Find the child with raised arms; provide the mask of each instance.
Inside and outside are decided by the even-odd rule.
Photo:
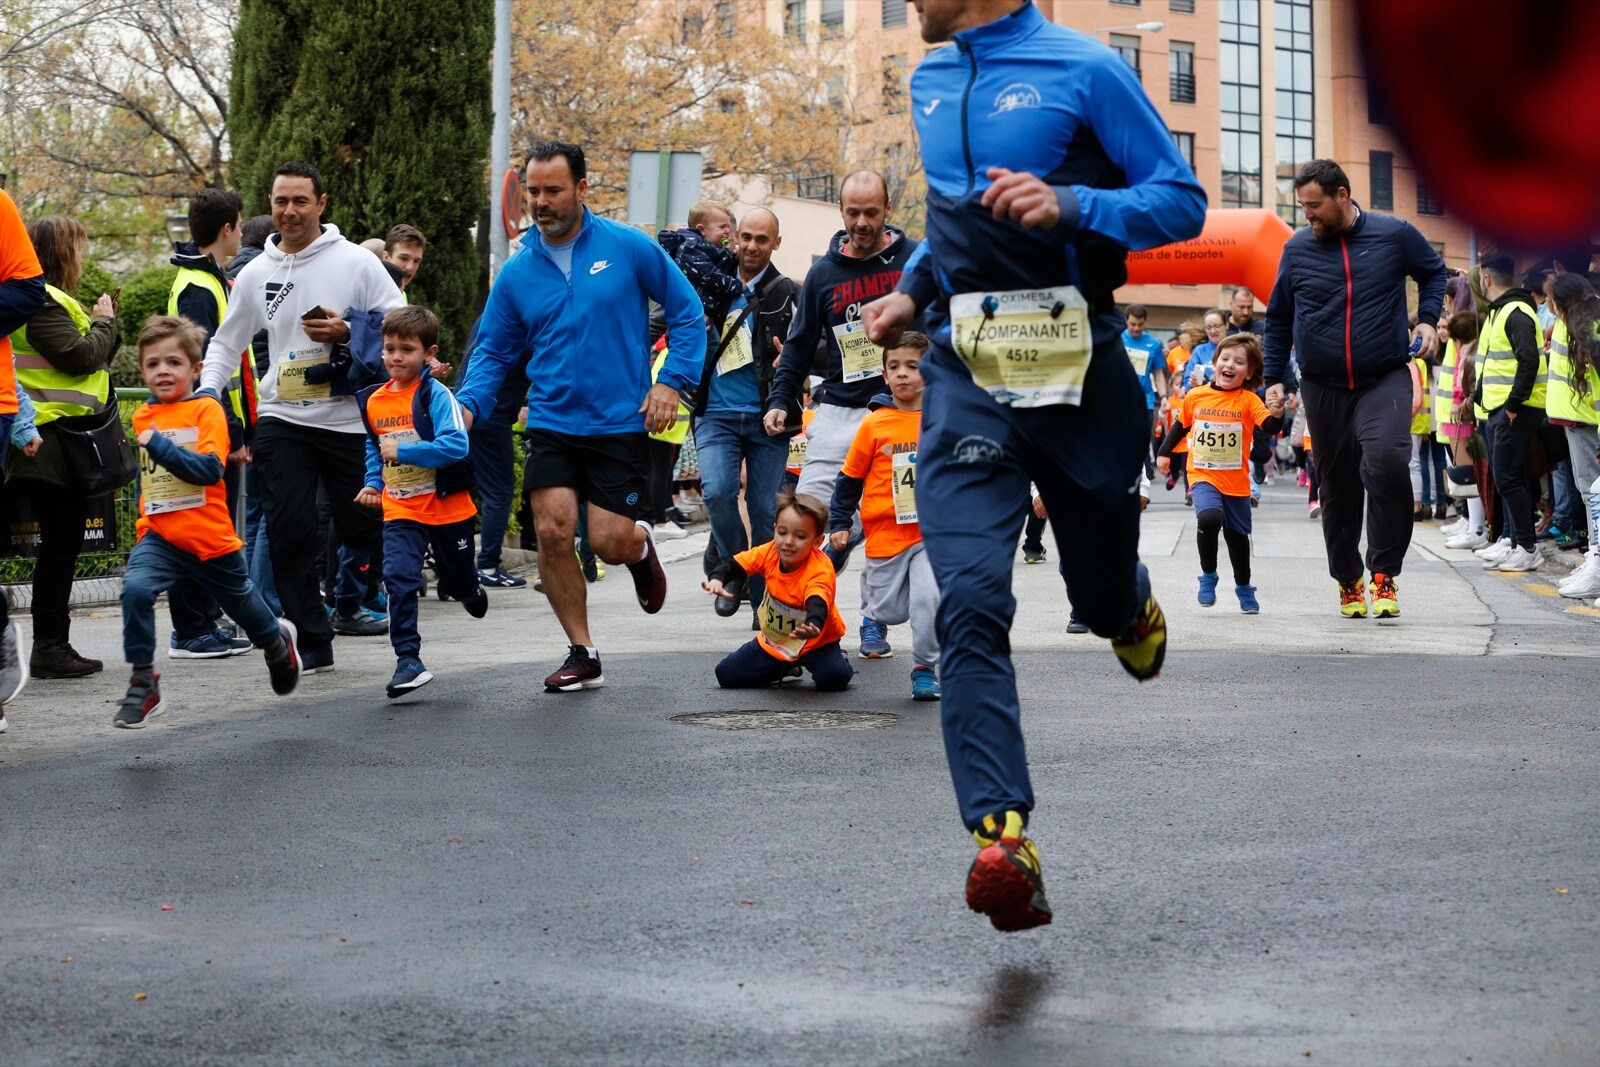
[[[730,597],[727,584],[757,574],[765,580],[765,594],[757,613],[758,636],[725,657],[715,668],[719,685],[725,689],[767,686],[808,669],[819,691],[843,690],[855,673],[839,647],[847,629],[835,603],[836,578],[832,562],[821,550],[829,512],[819,499],[787,490],[779,492],[773,540],[720,562],[702,587],[715,596]]]
[[[1281,399],[1269,407],[1254,391],[1262,384],[1264,359],[1261,342],[1254,334],[1240,333],[1221,340],[1213,356],[1214,374],[1212,383],[1191,388],[1159,450],[1158,465],[1163,475],[1169,473],[1173,449],[1188,437],[1187,469],[1196,517],[1200,563],[1198,603],[1207,608],[1216,604],[1219,531],[1228,548],[1241,613],[1252,614],[1260,612],[1256,588],[1251,583],[1250,542],[1252,523],[1249,455],[1255,429],[1274,435],[1281,427],[1284,408]]]
[[[398,663],[385,692],[392,699],[413,692],[433,679],[419,657],[418,596],[423,586],[423,558],[431,545],[440,594],[459,601],[475,619],[485,616],[488,604],[475,564],[473,482],[468,461],[469,441],[459,402],[428,371],[438,352],[439,321],[433,312],[417,305],[390,310],[382,322],[383,360],[391,380],[364,390],[357,396],[367,432],[365,483],[355,502],[383,510],[384,585],[390,608],[390,635]]]
[[[864,613],[876,622],[888,625],[911,621],[913,641],[912,697],[916,700],[939,700],[937,673],[940,653],[934,624],[940,596],[921,538],[915,494],[916,466],[923,392],[920,361],[932,341],[923,333],[906,332],[895,348],[884,350],[883,375],[891,394],[875,396],[869,404],[870,412],[860,424],[836,481],[829,516],[830,541],[834,551],[843,551],[849,540],[853,517],[859,505],[865,542]]]
[[[121,594],[124,652],[132,671],[129,687],[112,720],[115,727],[137,729],[165,708],[155,667],[155,600],[181,579],[191,579],[205,589],[265,654],[272,690],[283,696],[295,689],[301,671],[293,623],[275,618],[248,577],[243,549],[228,508],[224,476],[230,440],[223,408],[213,397],[194,395],[207,337],[203,328],[176,316],[151,316],[136,339],[138,366],[152,397],[134,412],[132,424],[141,453],[142,477],[136,542],[127,562]]]

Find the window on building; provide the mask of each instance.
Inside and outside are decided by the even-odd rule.
[[[1221,0],[1219,7],[1219,66],[1221,189],[1223,207],[1262,207],[1260,0]]]
[[[1170,131],[1172,139],[1180,154],[1193,171],[1194,169],[1194,139],[1195,135],[1191,132]]]
[[[819,20],[822,27],[823,36],[836,37],[843,33],[845,18],[845,5],[844,0],[822,0]]]
[[[1312,0],[1274,0],[1275,40],[1276,103],[1274,159],[1275,163],[1276,209],[1281,218],[1293,225],[1305,225],[1306,221],[1298,209],[1293,182],[1300,166],[1316,157],[1314,135],[1314,105],[1315,99],[1312,24]]]
[[[807,13],[807,0],[785,0],[784,31],[788,37],[803,39],[805,34],[805,25]]]
[[[704,28],[704,14],[699,12],[691,12],[683,17],[682,23],[683,31],[683,39],[687,43],[695,42],[703,36]]]
[[[733,36],[737,30],[737,12],[735,0],[718,0],[716,8],[716,17],[720,33],[724,36]]]
[[[1109,34],[1109,46],[1124,59],[1137,75],[1141,75],[1140,50],[1140,40],[1139,36],[1120,34]]]
[[[1417,182],[1417,210],[1420,215],[1443,216],[1445,211],[1443,206],[1432,189],[1419,178]]]
[[[1120,6],[1137,7],[1141,6],[1141,0],[1109,0],[1113,5]]]
[[[904,0],[882,0],[881,24],[883,28],[899,28],[907,25],[908,3]]]
[[[1370,182],[1370,194],[1369,207],[1375,210],[1394,211],[1393,153],[1372,150],[1369,154]]]
[[[884,114],[899,114],[904,112],[906,97],[906,57],[902,55],[890,55],[883,58],[882,82],[882,110]]]
[[[1194,103],[1196,98],[1196,92],[1194,68],[1194,44],[1174,41],[1169,45],[1169,66],[1170,98],[1171,102]]]
[[[1386,118],[1381,101],[1373,90],[1369,80],[1367,86],[1367,108],[1369,124],[1378,125],[1387,125]]]
[[[1169,0],[1169,10],[1174,13],[1191,14],[1195,12],[1195,0]]]
[[[796,177],[796,194],[798,198],[834,203],[838,197],[836,178],[831,174]]]

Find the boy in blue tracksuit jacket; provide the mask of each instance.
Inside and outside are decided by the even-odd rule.
[[[910,95],[928,183],[926,235],[896,292],[863,310],[870,337],[885,344],[921,309],[935,340],[921,367],[926,384],[917,491],[922,532],[942,596],[938,620],[946,749],[963,819],[980,844],[966,887],[968,904],[1002,930],[1024,929],[1050,920],[1036,850],[1022,832],[1033,804],[1008,639],[1016,602],[1010,592],[1013,551],[1033,480],[1051,515],[1074,517],[1055,528],[1072,608],[1139,680],[1155,676],[1165,651],[1165,623],[1137,555],[1140,475],[1149,432],[1144,394],[1123,347],[1112,294],[1126,279],[1126,253],[1196,236],[1204,223],[1205,195],[1132,71],[1116,52],[1049,20],[1027,0],[1009,14],[984,24],[972,6],[918,10],[925,42],[953,40],[955,46],[931,51],[912,78]]]

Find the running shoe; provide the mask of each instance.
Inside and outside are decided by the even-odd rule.
[[[1559,551],[1576,550],[1584,550],[1588,547],[1586,531],[1578,531],[1570,532],[1564,531],[1557,534],[1553,540],[1555,546]]]
[[[925,665],[918,665],[911,671],[912,693],[912,700],[917,701],[933,701],[941,699],[941,689],[933,668]]]
[[[604,579],[606,572],[603,565],[596,556],[591,556],[586,559],[580,557],[581,569],[587,583],[594,584]]]
[[[112,723],[116,728],[138,729],[143,727],[148,719],[158,715],[165,707],[159,689],[159,674],[153,672],[147,675],[136,674],[132,676],[127,692],[119,704]]]
[[[641,561],[627,565],[634,582],[637,598],[642,609],[649,614],[659,613],[664,604],[667,593],[667,579],[653,537],[653,527],[647,522],[638,519],[635,524],[646,533],[646,555]]]
[[[1492,556],[1497,555],[1508,554],[1513,546],[1510,537],[1502,537],[1486,547],[1476,550],[1475,554],[1482,559],[1488,559]]]
[[[1364,618],[1369,614],[1364,583],[1361,579],[1350,582],[1339,582],[1340,610],[1341,615],[1347,618]]]
[[[1319,501],[1310,501],[1308,504],[1308,518],[1312,520],[1319,519],[1321,512],[1321,506]]]
[[[600,687],[605,683],[599,658],[590,656],[584,646],[572,645],[562,668],[545,679],[546,692],[569,692]]]
[[[1447,538],[1454,537],[1467,531],[1467,520],[1463,518],[1440,527],[1440,533]]]
[[[360,606],[374,617],[387,620],[389,614],[387,596],[383,589],[378,589]]]
[[[524,588],[527,584],[526,579],[510,574],[498,566],[493,568],[481,568],[477,571],[480,584],[487,588]]]
[[[1558,587],[1561,596],[1577,599],[1588,599],[1600,595],[1600,556],[1590,555],[1585,557],[1584,562],[1567,577]]]
[[[863,617],[860,629],[861,636],[859,654],[860,658],[875,659],[883,659],[892,658],[893,652],[887,638],[888,627],[868,617]]]
[[[20,657],[20,635],[15,620],[8,619],[3,630],[0,630],[0,704],[13,702],[24,688],[27,681],[27,674]],[[0,720],[3,720],[3,711],[0,711]],[[0,732],[5,728],[0,724]]]
[[[387,620],[380,621],[361,607],[355,611],[347,614],[335,612],[331,626],[336,634],[347,636],[386,636],[389,632]]]
[[[1024,548],[1023,558],[1026,564],[1038,564],[1046,562],[1046,551],[1042,548]]]
[[[476,592],[476,596],[468,598],[462,601],[463,606],[467,613],[474,618],[482,618],[486,615],[489,604],[486,590],[480,586]]]
[[[248,652],[254,647],[252,642],[246,637],[240,636],[236,633],[231,633],[219,625],[213,628],[213,635],[219,640],[227,643],[232,650],[232,655],[241,655]]]
[[[1086,634],[1090,632],[1088,626],[1079,619],[1074,609],[1069,614],[1069,620],[1066,629],[1067,634]]]
[[[400,656],[396,668],[386,688],[387,696],[392,700],[416,691],[434,678],[417,656]]]
[[[236,649],[231,641],[214,632],[210,632],[181,642],[175,632],[169,642],[168,657],[175,659],[211,659],[226,658],[248,650],[251,642],[245,641],[243,649]]]
[[[1309,478],[1304,468],[1298,472],[1296,479],[1296,483],[1298,487],[1305,488],[1309,487]]]
[[[302,647],[297,650],[300,663],[300,675],[305,676],[321,673],[328,673],[334,670],[334,661],[332,643],[313,647]]]
[[[1445,543],[1445,548],[1455,550],[1471,550],[1475,552],[1479,549],[1489,547],[1489,542],[1482,532],[1475,533],[1468,530],[1450,537]]]
[[[965,891],[968,908],[988,916],[995,929],[1005,932],[1015,932],[1050,923],[1053,915],[1045,896],[1040,859],[1035,844],[1024,835],[1023,815],[1019,812],[1007,811],[998,816],[988,815],[974,835],[980,849],[969,870]]]
[[[738,613],[746,591],[747,579],[735,577],[725,585],[725,590],[731,596],[721,596],[713,598],[713,606],[715,614],[724,618],[732,617]]]
[[[1130,627],[1119,637],[1112,639],[1112,650],[1129,674],[1140,682],[1151,680],[1159,675],[1167,647],[1167,628],[1161,608],[1150,590],[1150,581],[1147,569],[1141,562],[1138,569],[1139,591],[1144,596],[1143,604]]]
[[[1523,548],[1520,545],[1496,564],[1485,564],[1486,569],[1492,569],[1502,573],[1521,572],[1529,572],[1537,570],[1540,564],[1540,554],[1536,551]]]
[[[3,707],[0,707],[0,734],[5,733],[8,727],[6,719],[3,712]]]
[[[1392,576],[1375,572],[1372,576],[1372,611],[1375,618],[1394,618],[1400,616],[1400,609],[1398,604],[1396,582]]]
[[[1219,577],[1217,573],[1202,573],[1199,577],[1198,602],[1201,607],[1211,607],[1216,605],[1216,593]]]
[[[286,619],[279,619],[281,643],[278,647],[265,650],[265,658],[269,671],[270,683],[275,693],[281,696],[288,695],[296,688],[302,671],[302,663],[297,647],[297,631],[293,623]]]
[[[1192,492],[1186,492],[1184,502],[1186,507],[1193,507]]]
[[[1241,613],[1246,614],[1257,614],[1261,611],[1256,592],[1256,586],[1242,586],[1236,585],[1236,594],[1239,601]]]
[[[693,520],[690,516],[675,505],[667,509],[666,513],[667,519],[681,527],[686,528],[693,524]]]
[[[683,527],[670,520],[664,523],[652,526],[656,541],[675,540],[684,538],[689,535]]]

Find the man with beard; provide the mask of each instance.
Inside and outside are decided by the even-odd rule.
[[[457,393],[469,423],[492,415],[499,389],[510,368],[527,352],[528,403],[525,481],[541,551],[540,568],[544,589],[571,645],[565,664],[545,680],[546,692],[571,692],[604,684],[599,654],[588,629],[585,580],[572,547],[581,503],[587,502],[587,530],[592,549],[607,563],[628,565],[642,609],[653,615],[663,606],[668,583],[641,507],[647,494],[647,432],[663,432],[676,422],[680,394],[696,385],[705,356],[706,330],[700,299],[661,247],[638,229],[592,215],[584,205],[587,189],[585,155],[577,144],[548,140],[532,147],[525,180],[539,235],[507,263],[495,282],[481,319],[478,344]],[[652,299],[664,308],[671,350],[654,386],[650,380],[649,303]]]
[[[825,364],[816,369],[822,380],[815,417],[807,430],[808,448],[796,492],[830,504],[837,475],[873,397],[883,391],[882,347],[867,338],[860,316],[861,306],[893,291],[918,244],[888,222],[892,209],[884,177],[875,171],[863,170],[849,174],[840,188],[840,211],[846,227],[833,236],[826,255],[810,268],[800,294],[794,321],[766,401],[765,429],[770,436],[784,432],[789,407],[794,404],[819,352],[819,341],[826,345]],[[892,653],[885,627],[863,617],[860,653],[863,658],[888,658]],[[836,566],[843,566],[844,556],[836,556]]]

